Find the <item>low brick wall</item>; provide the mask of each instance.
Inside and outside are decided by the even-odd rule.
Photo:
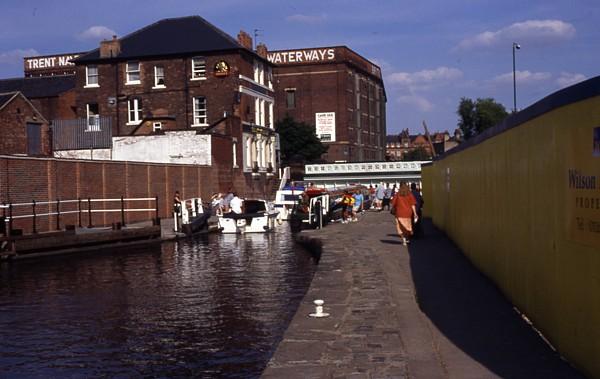
[[[170,217],[171,209],[171,201],[176,190],[181,193],[182,199],[199,196],[208,201],[213,193],[226,191],[232,187],[243,196],[254,197],[263,197],[269,194],[274,178],[267,180],[263,175],[259,180],[255,180],[240,170],[221,165],[207,166],[141,163],[114,161],[70,160],[66,159],[0,156],[0,203],[29,203],[34,199],[38,202],[75,199],[100,198],[132,198],[159,197],[159,217]],[[94,225],[109,225],[120,220],[120,212],[113,213],[96,213],[92,215]],[[56,217],[39,217],[36,223],[38,231],[56,230]],[[126,222],[131,222],[151,219],[154,215],[150,212],[126,213]],[[78,225],[78,214],[62,215],[59,223],[61,228],[68,224]],[[30,219],[15,220],[14,228],[21,228],[26,234],[32,230],[32,223]],[[153,208],[153,202],[137,202],[129,204],[131,208]],[[62,211],[77,210],[77,202],[60,206]],[[14,214],[31,214],[31,207],[19,207]],[[36,213],[46,213],[49,207],[45,205],[37,205]],[[82,224],[87,225],[89,216],[85,213],[82,218]],[[119,204],[106,204],[106,208],[118,208]]]

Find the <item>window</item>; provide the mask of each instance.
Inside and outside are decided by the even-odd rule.
[[[192,58],[192,80],[195,80],[206,79],[206,63],[205,59],[200,57],[195,57],[197,58]]]
[[[140,63],[138,62],[127,62],[126,67],[126,84],[139,84],[141,83],[140,78]]]
[[[87,104],[86,103],[87,125],[86,131],[100,131],[99,112],[99,108],[97,103],[91,103]]]
[[[94,65],[95,66],[86,66],[86,87],[97,87],[99,86],[98,75],[98,67]]]
[[[206,97],[193,97],[193,126],[199,126],[208,125],[207,120],[207,116]]]
[[[295,109],[296,105],[295,98],[295,89],[286,89],[286,108],[289,109]]]
[[[273,89],[273,74],[272,69],[273,68],[269,67],[267,69],[267,77],[268,83],[267,83],[269,88],[272,89]]]
[[[162,130],[162,123],[160,122],[154,122],[153,125],[153,132],[156,132]]]
[[[154,69],[154,88],[165,88],[165,84],[164,67],[160,66],[155,66]]]
[[[234,138],[232,140],[232,159],[233,167],[236,168],[238,167],[237,162],[237,140],[238,139]]]
[[[128,101],[128,124],[132,125],[136,125],[140,123],[142,119],[142,111],[141,100],[139,99],[132,99]]]

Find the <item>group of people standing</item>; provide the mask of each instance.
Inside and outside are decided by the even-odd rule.
[[[411,237],[417,238],[423,235],[421,221],[423,201],[420,189],[414,182],[409,185],[405,182],[401,182],[399,186],[386,184],[382,184],[378,186],[369,186],[368,193],[362,191],[358,189],[354,191],[346,190],[341,200],[342,210],[342,223],[354,222],[358,221],[358,215],[368,209],[376,211],[389,210],[394,217],[398,234],[401,239],[403,244],[407,244]]]
[[[211,205],[216,214],[220,214],[232,212],[240,215],[243,211],[243,201],[234,191],[230,189],[226,194],[220,193],[214,194],[211,199]]]

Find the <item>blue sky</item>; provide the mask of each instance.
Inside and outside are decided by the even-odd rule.
[[[3,0],[0,15],[0,78],[22,76],[22,55],[65,53],[94,49],[102,38],[108,38],[114,33],[121,36],[163,18],[199,14],[234,37],[241,28],[252,34],[254,29],[262,29],[260,40],[273,50],[334,45],[345,45],[382,66],[387,94],[388,135],[407,128],[413,133],[422,132],[421,121],[426,120],[431,131],[454,130],[457,122],[456,109],[461,97],[492,97],[512,110],[512,41],[519,42],[523,48],[517,52],[517,106],[521,109],[564,87],[598,75],[600,68],[600,0],[500,0],[427,0],[413,1],[387,0],[367,1],[341,0],[302,1],[264,0],[245,1],[233,0],[206,1],[172,0],[105,0],[98,2],[75,0]]]

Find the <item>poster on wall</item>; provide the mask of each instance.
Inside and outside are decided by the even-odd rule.
[[[336,140],[335,131],[336,126],[335,119],[335,112],[324,112],[322,113],[316,113],[315,115],[316,119],[315,123],[316,127],[316,134],[319,139],[323,142],[333,142]]]
[[[568,237],[573,241],[600,249],[600,127],[582,128],[569,134],[568,149],[565,182],[567,187],[566,196],[566,210]],[[581,148],[586,145],[589,148]]]

